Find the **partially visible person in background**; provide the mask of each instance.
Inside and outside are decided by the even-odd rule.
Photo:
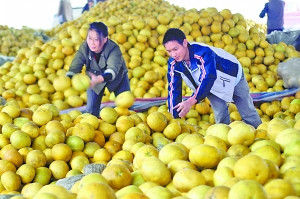
[[[93,7],[95,3],[94,4],[94,0],[88,0],[84,7],[83,6],[82,13],[86,11],[88,11]]]
[[[59,8],[57,16],[60,24],[64,23],[64,22],[73,20],[73,15],[72,8],[71,4],[69,0],[60,0]]]
[[[274,31],[276,30],[281,31],[283,30],[284,16],[284,10],[285,2],[282,0],[269,0],[269,2],[265,4],[265,6],[263,10],[261,12],[259,16],[261,18],[263,18],[266,13],[268,17],[267,22],[267,34],[269,34]]]

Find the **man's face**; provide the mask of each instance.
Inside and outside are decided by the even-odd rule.
[[[89,1],[88,4],[90,8],[93,7],[94,3],[93,1]]]
[[[88,32],[87,39],[87,43],[91,51],[95,52],[96,53],[100,53],[102,51],[103,47],[107,40],[107,37],[103,38],[94,30],[89,30]]]
[[[168,53],[170,57],[174,58],[176,62],[179,62],[185,60],[187,55],[188,49],[187,44],[187,40],[185,39],[182,44],[179,44],[177,40],[167,42],[164,46],[165,46],[166,50]]]

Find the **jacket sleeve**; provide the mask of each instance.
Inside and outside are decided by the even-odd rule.
[[[175,72],[174,68],[175,66],[170,64],[168,61],[168,71],[167,75],[168,81],[168,107],[169,111],[173,116],[174,118],[178,118],[179,116],[178,117],[179,111],[178,113],[174,107],[179,103],[182,102],[182,79],[181,75],[177,72]]]
[[[110,73],[112,76],[111,81],[113,81],[116,77],[120,70],[122,70],[122,65],[123,67],[124,62],[121,51],[120,50],[118,46],[115,46],[107,58],[107,69],[103,72],[106,73]]]
[[[268,3],[266,3],[264,8],[261,12],[259,16],[261,18],[263,18],[264,17],[267,12],[268,14]]]
[[[205,53],[204,56],[199,58],[200,64],[200,68],[202,72],[199,78],[199,81],[200,83],[198,87],[191,97],[193,97],[199,102],[202,100],[209,94],[212,87],[217,77],[216,70],[216,64],[215,53],[211,51],[209,51]]]
[[[66,75],[70,77],[71,77],[77,73],[80,73],[82,69],[83,65],[87,64],[86,63],[86,58],[84,50],[84,44],[82,44],[76,53],[71,63],[69,70]]]

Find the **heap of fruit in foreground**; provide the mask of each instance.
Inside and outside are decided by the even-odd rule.
[[[47,33],[54,39],[44,43],[38,39],[31,47],[19,50],[15,61],[3,65],[0,69],[0,94],[6,99],[15,98],[22,107],[35,107],[47,103],[55,104],[59,110],[81,106],[86,103],[86,89],[79,89],[74,84],[81,84],[65,76],[76,51],[82,42],[86,39],[87,31],[90,23],[94,21],[102,21],[109,26],[109,37],[119,44],[127,65],[129,72],[131,90],[136,98],[167,97],[166,73],[168,56],[162,44],[163,35],[168,28],[175,27],[182,29],[185,33],[189,41],[203,42],[224,49],[237,57],[243,66],[245,75],[250,87],[251,92],[269,91],[269,92],[283,90],[283,82],[277,75],[277,64],[292,57],[299,57],[299,53],[294,48],[283,43],[271,45],[265,39],[265,34],[255,25],[250,27],[241,14],[234,14],[228,9],[218,11],[214,8],[203,9],[199,11],[195,9],[187,10],[174,6],[162,0],[139,0],[125,1],[112,0],[99,4],[89,11],[84,13],[80,18],[56,27]],[[106,90],[103,101],[114,100],[114,96]],[[191,95],[191,91],[184,85],[183,95]]]
[[[128,109],[134,102],[134,95],[130,92],[125,92],[116,97],[116,108],[106,107],[100,111],[101,120],[88,113],[82,114],[76,110],[68,113],[59,115],[56,106],[49,104],[41,105],[36,109],[20,108],[15,100],[10,100],[6,105],[1,107],[0,122],[2,129],[0,136],[1,157],[0,164],[0,188],[1,194],[14,194],[21,193],[24,198],[41,198],[46,196],[56,198],[146,198],[155,199],[180,197],[189,199],[204,198],[237,198],[254,196],[259,199],[270,198],[292,198],[300,195],[299,183],[300,159],[299,149],[300,145],[300,106],[299,99],[293,99],[289,106],[293,106],[293,110],[298,110],[296,114],[287,115],[283,113],[274,115],[274,119],[264,122],[256,129],[240,121],[234,121],[229,125],[204,123],[207,121],[199,121],[199,125],[195,125],[192,121],[199,120],[199,114],[197,118],[190,117],[203,110],[194,106],[186,119],[174,119],[167,110],[166,106],[154,107],[143,113],[137,113]],[[82,174],[84,166],[91,163],[98,163],[107,165],[102,173],[93,173],[87,175],[73,185],[70,191],[52,183],[63,178]],[[282,101],[282,109],[290,109],[284,107],[287,103]]]

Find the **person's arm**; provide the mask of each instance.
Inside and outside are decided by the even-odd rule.
[[[88,11],[88,4],[85,4],[85,5],[82,10],[82,14],[83,13],[86,11]]]
[[[264,8],[261,12],[259,16],[261,18],[263,18],[264,17],[267,12],[268,14],[268,3],[266,3]]]
[[[76,53],[73,59],[68,72],[65,74],[69,77],[71,77],[77,73],[80,73],[84,64],[86,64],[86,58],[84,54],[84,44],[82,44],[79,49]]]
[[[108,57],[106,62],[107,66],[107,69],[104,71],[103,76],[104,74],[103,78],[107,81],[111,81],[118,77],[116,77],[116,76],[122,68],[123,63],[124,65],[124,60],[122,56],[122,54],[118,46],[116,46],[110,53]]]
[[[175,71],[175,62],[174,60],[173,65],[172,64],[168,62],[168,71],[167,75],[168,83],[168,106],[169,112],[174,116],[172,117],[177,118],[179,117],[179,113],[176,109],[175,106],[180,103],[181,103],[182,99],[182,78],[180,74],[176,72]]]
[[[191,96],[186,100],[180,103],[175,107],[176,109],[179,113],[179,117],[183,117],[188,113],[192,106],[201,101],[209,94],[212,87],[217,77],[216,72],[216,68],[215,55],[212,51],[208,51],[203,57],[199,56],[198,57],[200,58],[198,58],[201,64],[200,68],[201,68],[202,72],[199,78],[200,83],[198,87],[192,96]]]

